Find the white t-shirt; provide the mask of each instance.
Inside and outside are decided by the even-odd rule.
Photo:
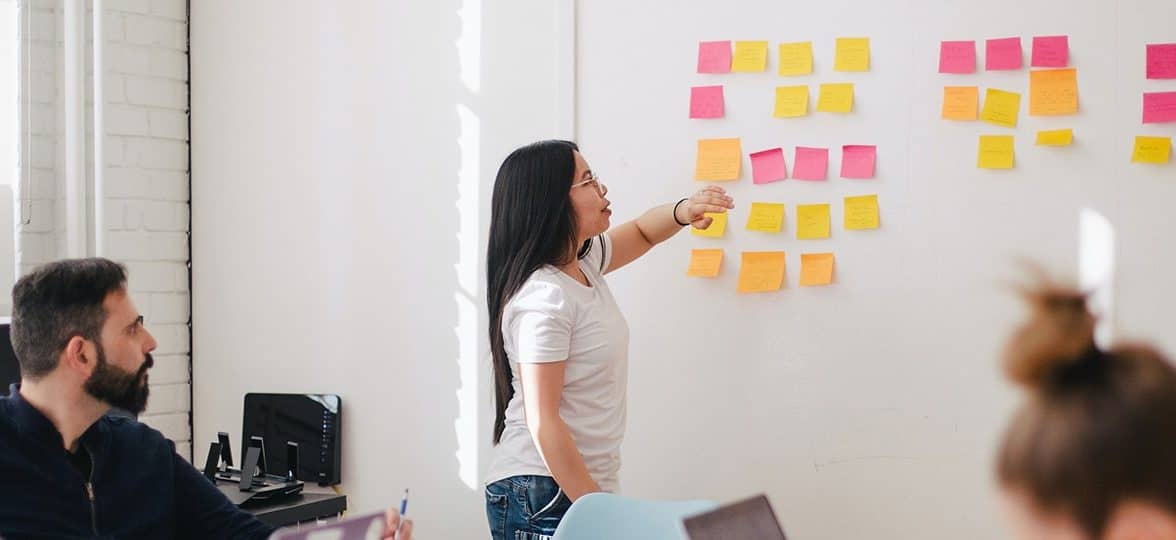
[[[511,362],[514,394],[506,409],[504,430],[500,442],[494,449],[487,483],[518,475],[551,475],[540,454],[526,424],[519,364],[567,361],[563,391],[559,411],[592,477],[603,490],[617,493],[619,486],[620,448],[625,430],[629,329],[603,277],[602,268],[608,267],[613,247],[605,234],[592,240],[590,252],[578,263],[592,286],[588,287],[553,266],[545,266],[535,271],[505,306],[502,321],[505,350]]]

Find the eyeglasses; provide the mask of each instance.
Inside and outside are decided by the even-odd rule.
[[[603,197],[608,192],[607,186],[599,181],[599,177],[590,172],[590,177],[586,180],[574,184],[570,187],[573,189],[586,185],[591,185],[595,188],[599,195]]]

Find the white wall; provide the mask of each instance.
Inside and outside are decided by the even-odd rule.
[[[19,52],[21,48],[18,33],[20,14],[16,0],[0,0],[0,291],[11,290],[15,275],[15,218],[13,213],[15,208],[12,187],[18,176],[20,123],[19,118]],[[11,312],[11,296],[0,293],[0,316],[8,316]]]
[[[486,534],[481,474],[491,425],[482,283],[484,236],[492,175],[506,153],[523,143],[559,135],[559,72],[555,24],[559,4],[543,0],[482,5],[478,0],[423,2],[316,2],[200,0],[192,5],[194,348],[194,433],[198,453],[222,430],[239,437],[242,396],[249,391],[339,393],[343,401],[344,489],[354,510],[373,510],[396,502],[403,487],[412,488],[411,509],[423,538],[476,538]]]
[[[181,454],[189,456],[190,438],[187,236],[188,227],[186,2],[182,0],[108,0],[105,4],[105,119],[106,210],[107,250],[101,254],[128,266],[132,296],[158,341],[149,407],[141,419],[175,441]],[[17,224],[16,264],[22,274],[43,263],[65,256],[64,228],[63,25],[63,3],[59,0],[38,0],[30,4],[31,30],[25,44],[31,56],[21,78],[32,83],[27,92],[22,86],[22,100],[28,100],[29,112],[21,117],[30,134],[29,157],[22,165],[32,177],[17,183],[19,218],[29,218],[29,224]],[[87,46],[87,165],[91,209],[93,201],[92,49]],[[87,13],[87,38],[93,39]],[[88,224],[91,238],[96,224]]]
[[[1004,284],[1021,275],[1012,258],[1023,254],[1076,279],[1079,207],[1089,205],[1108,216],[1119,234],[1119,324],[1122,334],[1140,335],[1176,352],[1170,309],[1176,289],[1166,270],[1172,266],[1171,217],[1162,207],[1176,195],[1176,168],[1129,164],[1134,134],[1173,133],[1173,126],[1139,126],[1140,92],[1174,85],[1144,82],[1144,43],[1176,40],[1171,28],[1176,6],[1165,0],[1119,2],[1059,0],[971,3],[924,0],[708,3],[595,0],[578,5],[578,137],[590,165],[607,181],[616,217],[631,216],[653,203],[671,201],[699,187],[692,177],[697,138],[742,136],[744,153],[783,145],[791,172],[793,146],[831,146],[830,181],[751,185],[747,159],[742,181],[728,185],[738,202],[725,239],[714,243],[683,235],[610,280],[632,328],[630,422],[621,481],[628,493],[644,497],[739,497],[767,491],[790,536],[801,538],[1005,538],[990,479],[994,447],[1015,396],[998,374],[998,353],[1021,308]],[[982,65],[984,38],[1021,35],[1028,60],[1031,35],[1069,34],[1072,62],[1079,70],[1081,114],[1052,118],[1028,117],[1028,71],[953,76],[936,74],[939,40],[976,39]],[[963,84],[1023,91],[1020,121],[1015,131],[981,123],[951,123],[938,119],[942,86]],[[770,118],[774,86],[809,83],[811,111],[821,82],[856,82],[855,111],[849,116],[814,113],[797,121]],[[707,76],[694,73],[698,40],[763,39],[772,42],[768,73]],[[741,250],[786,250],[788,288],[778,293],[742,297],[734,292]],[[979,133],[1016,134],[1016,169],[1007,173],[975,169]],[[840,226],[842,195],[878,193],[882,229],[851,233]],[[778,42],[813,40],[817,74],[797,79],[775,75]],[[838,179],[841,144],[878,144],[878,177],[872,181]],[[819,241],[795,240],[795,204],[832,202],[832,239]],[[870,73],[833,73],[833,42],[837,36],[872,37]],[[687,119],[690,85],[725,84],[727,117],[716,121]],[[799,289],[800,252],[835,251],[836,286]],[[787,202],[785,233],[768,236],[743,230],[750,201]],[[690,248],[724,247],[724,274],[713,282],[684,277]],[[1033,147],[1035,129],[1074,127],[1077,143],[1062,150]]]

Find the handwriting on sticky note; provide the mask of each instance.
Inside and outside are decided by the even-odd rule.
[[[828,285],[832,283],[833,272],[834,268],[834,253],[806,253],[801,255],[801,269],[800,286],[819,286]]]
[[[741,143],[739,138],[725,138],[723,139],[702,139],[698,141],[695,179],[702,181],[727,181],[739,179],[742,159],[741,150]]]
[[[779,61],[778,74],[782,76],[794,76],[811,74],[813,65],[812,48],[812,42],[798,42],[796,43],[781,43],[779,46]]]
[[[1078,110],[1078,90],[1076,68],[1052,70],[1038,70],[1030,72],[1030,102],[1029,113],[1036,116],[1047,115],[1058,115],[1075,114]]]
[[[793,178],[800,180],[826,180],[828,161],[828,148],[795,147]]]
[[[869,71],[870,61],[870,47],[868,38],[836,38],[836,44],[834,70],[844,72],[860,72]]]
[[[1136,137],[1132,160],[1133,162],[1155,164],[1165,164],[1169,162],[1171,150],[1171,137],[1145,136],[1138,136]]]
[[[764,184],[778,181],[786,179],[786,165],[782,148],[774,148],[757,152],[751,153],[750,156],[753,172],[753,184]]]
[[[968,74],[976,71],[975,41],[942,41],[940,47],[939,72],[951,74]]]
[[[830,238],[830,204],[825,204],[797,205],[797,239],[817,239]]]
[[[1069,57],[1068,36],[1038,36],[1033,38],[1031,56],[1031,67],[1061,68],[1067,66]]]
[[[1019,113],[1020,94],[989,88],[986,92],[985,102],[979,119],[998,125],[1011,128],[1016,126]]]
[[[711,238],[722,238],[725,232],[728,220],[728,213],[705,213],[704,216],[711,217],[712,221],[711,225],[706,229],[699,229],[694,227],[690,227],[692,234],[702,237]]]
[[[687,276],[712,278],[719,276],[724,253],[722,249],[692,249],[687,272]]]
[[[773,116],[777,118],[789,118],[806,116],[808,112],[808,103],[809,95],[807,86],[802,85],[800,86],[791,86],[777,87],[775,105]]]
[[[722,118],[724,115],[724,105],[723,86],[719,85],[691,87],[690,118]]]
[[[976,120],[978,113],[978,88],[974,86],[962,87],[953,87],[949,86],[944,88],[943,102],[941,115],[943,119],[969,121]]]
[[[769,292],[779,290],[783,283],[785,272],[785,252],[779,251],[777,252],[743,252],[737,289],[738,293]]]
[[[1152,92],[1143,94],[1143,123],[1159,123],[1176,121],[1176,92]]]
[[[700,42],[698,50],[697,73],[730,73],[732,60],[731,45],[731,41],[712,41],[710,42]]]
[[[852,113],[854,93],[854,87],[852,83],[829,83],[820,85],[817,108],[817,112]]]
[[[768,41],[736,41],[731,71],[734,72],[761,72],[766,70],[768,51]]]
[[[751,208],[746,228],[753,231],[777,233],[780,232],[783,222],[785,210],[785,205],[777,203],[753,202]]]
[[[1060,129],[1058,130],[1045,130],[1037,132],[1036,144],[1042,146],[1068,146],[1072,144],[1073,138],[1073,129]]]
[[[869,230],[879,228],[880,224],[878,203],[876,194],[844,197],[844,213],[843,220],[845,230]]]
[[[1020,70],[1023,64],[1023,53],[1020,37],[992,39],[986,40],[986,46],[985,69],[989,71],[1000,70]]]
[[[988,169],[1011,169],[1014,165],[1014,137],[1010,135],[980,135],[979,143],[977,167]]]
[[[873,178],[875,173],[876,153],[876,145],[844,145],[842,149],[841,178],[864,179]]]
[[[1147,79],[1176,79],[1176,43],[1169,43],[1165,44],[1149,44],[1146,49],[1147,51],[1146,68]]]

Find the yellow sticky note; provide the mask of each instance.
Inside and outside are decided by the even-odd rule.
[[[848,230],[866,230],[879,228],[879,211],[876,193],[871,195],[844,197],[844,228]]]
[[[776,98],[773,116],[777,118],[789,118],[806,116],[808,112],[808,105],[809,95],[807,86],[785,86],[776,88]]]
[[[1135,144],[1132,158],[1132,162],[1158,164],[1165,164],[1169,162],[1171,151],[1171,137],[1137,136],[1135,140]]]
[[[691,251],[691,256],[687,272],[687,276],[696,277],[717,277],[720,271],[722,261],[724,253],[722,249],[696,249]]]
[[[777,233],[781,231],[785,209],[785,204],[757,202],[752,202],[746,229],[756,231]]]
[[[782,286],[785,272],[785,251],[777,252],[743,252],[737,288],[737,292],[742,293],[778,291]]]
[[[691,227],[691,233],[697,236],[711,238],[719,238],[723,237],[727,223],[728,213],[706,213],[705,216],[711,217],[713,221],[707,229],[699,229]]]
[[[1030,71],[1030,99],[1029,114],[1034,116],[1041,115],[1064,115],[1078,113],[1078,93],[1076,69],[1044,70]]]
[[[1016,127],[1019,112],[1020,94],[991,88],[987,90],[984,105],[980,116],[981,120],[1005,127]]]
[[[1009,169],[1014,167],[1014,137],[1010,135],[980,135],[977,167],[988,169]]]
[[[1073,133],[1072,129],[1061,129],[1059,130],[1048,130],[1038,131],[1036,141],[1036,145],[1051,146],[1067,146],[1071,144],[1073,139]]]
[[[801,267],[800,286],[815,286],[828,285],[832,283],[833,272],[834,268],[834,253],[806,253],[801,255]]]
[[[821,84],[819,94],[817,106],[817,112],[823,112],[850,113],[853,107],[854,87],[852,83],[833,83],[829,84]]]
[[[736,41],[735,46],[735,50],[732,63],[732,72],[762,72],[766,70],[768,51],[768,41]]]
[[[797,239],[821,239],[830,237],[830,204],[814,204],[812,205],[797,205]]]
[[[742,159],[740,138],[726,138],[724,139],[702,139],[698,141],[695,179],[702,181],[724,181],[735,180],[739,179]]]
[[[812,46],[811,42],[799,42],[795,43],[781,43],[779,46],[779,63],[778,74],[782,76],[793,76],[811,74],[813,65],[812,50]]]
[[[869,38],[837,38],[834,67],[834,71],[851,72],[858,72],[869,71]]]
[[[978,88],[974,86],[966,87],[949,87],[944,87],[942,110],[941,115],[943,119],[967,121],[977,120],[978,110]]]

